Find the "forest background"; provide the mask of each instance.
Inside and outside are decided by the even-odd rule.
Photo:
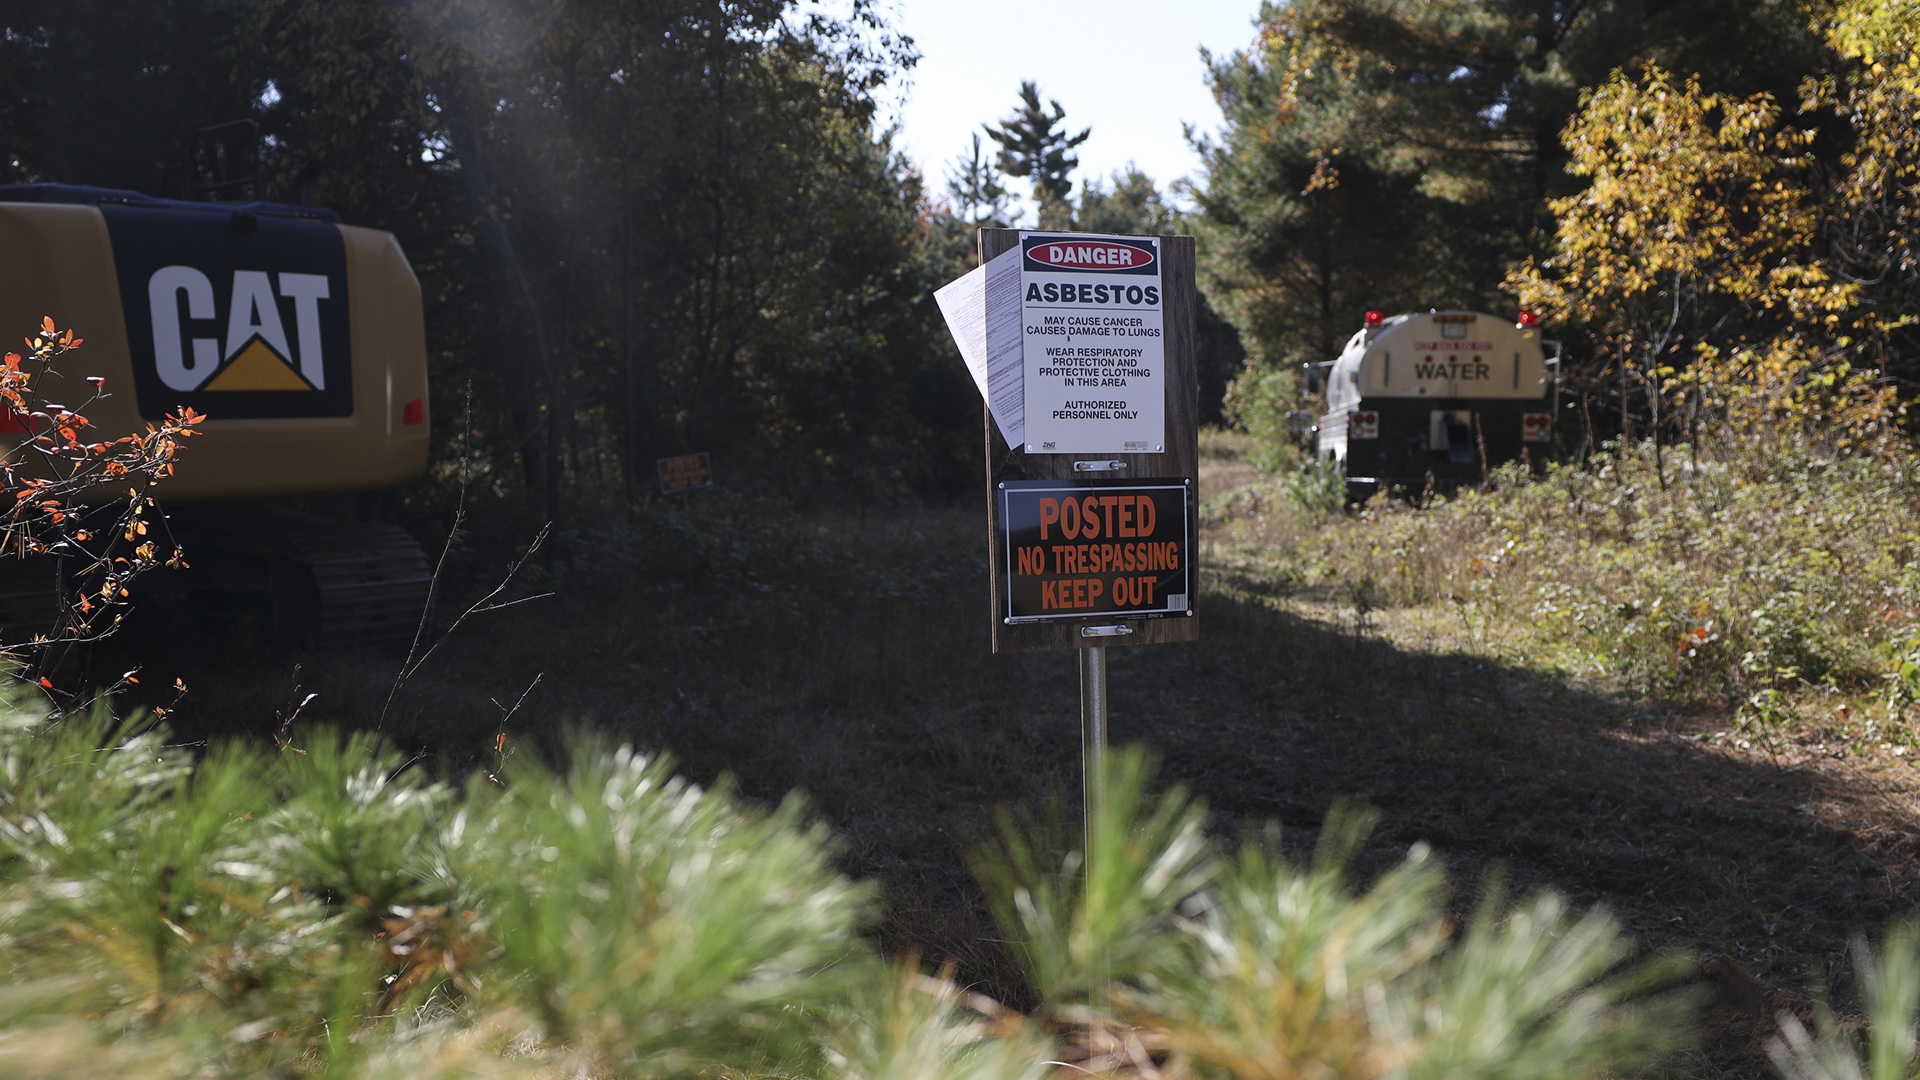
[[[0,182],[63,181],[184,195],[211,173],[190,132],[245,118],[260,124],[257,198],[320,204],[401,238],[427,293],[439,483],[395,498],[434,505],[463,470],[511,516],[568,525],[646,494],[655,457],[709,449],[729,482],[801,500],[950,499],[969,489],[979,414],[930,293],[972,265],[973,228],[1005,219],[1009,185],[1031,182],[1041,225],[1089,230],[1197,232],[1204,256],[1203,412],[1277,436],[1277,418],[1297,404],[1296,365],[1332,357],[1365,310],[1541,308],[1570,349],[1567,384],[1585,403],[1562,437],[1573,454],[1661,409],[1643,374],[1773,335],[1772,299],[1752,289],[1654,285],[1635,317],[1612,299],[1547,295],[1578,269],[1553,261],[1564,199],[1595,188],[1595,159],[1564,138],[1588,90],[1657,66],[1696,83],[1707,127],[1720,101],[1785,111],[1747,134],[1750,176],[1706,178],[1705,184],[1790,180],[1802,219],[1782,224],[1716,188],[1697,198],[1679,234],[1701,240],[1712,206],[1728,206],[1733,235],[1678,274],[1701,274],[1745,243],[1749,278],[1792,262],[1858,285],[1838,306],[1889,314],[1821,346],[1892,380],[1909,378],[1915,270],[1895,174],[1867,192],[1846,163],[1864,139],[1911,139],[1910,117],[1876,133],[1858,128],[1844,88],[1873,58],[1832,42],[1834,7],[1815,3],[1393,3],[1329,0],[1263,6],[1248,48],[1205,59],[1224,122],[1192,134],[1206,167],[1172,199],[1138,171],[1072,184],[1077,133],[1038,87],[1022,87],[986,145],[954,132],[956,159],[940,181],[917,174],[877,123],[876,92],[909,74],[917,52],[874,4],[705,3],[314,3],[297,0],[182,0],[154,5],[24,2],[0,19]],[[1618,206],[1589,213],[1588,227],[1619,232]],[[1802,138],[1777,152],[1754,139]],[[1659,204],[1651,186],[1625,196]]]

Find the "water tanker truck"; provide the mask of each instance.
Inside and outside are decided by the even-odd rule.
[[[1516,323],[1476,312],[1435,312],[1389,316],[1372,311],[1336,360],[1308,366],[1308,390],[1317,390],[1323,368],[1327,410],[1314,430],[1316,454],[1337,465],[1346,481],[1349,500],[1358,501],[1381,489],[1440,487],[1481,482],[1492,467],[1527,456],[1540,462],[1553,438],[1554,361],[1548,361],[1535,319],[1524,312]]]

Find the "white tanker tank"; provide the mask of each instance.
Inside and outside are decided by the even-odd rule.
[[[1524,312],[1516,323],[1482,313],[1449,311],[1387,316],[1372,311],[1336,360],[1309,366],[1309,390],[1317,388],[1316,372],[1328,368],[1325,383],[1327,411],[1315,430],[1317,455],[1336,463],[1347,480],[1349,499],[1360,500],[1382,488],[1479,483],[1492,468],[1524,456],[1541,462],[1553,437],[1555,362],[1547,360],[1536,321]]]

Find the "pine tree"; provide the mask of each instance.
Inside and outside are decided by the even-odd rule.
[[[1076,229],[1092,233],[1161,235],[1190,233],[1192,225],[1177,206],[1170,204],[1151,178],[1131,164],[1124,170],[1114,172],[1105,182],[1091,178],[1084,182],[1078,202]],[[1227,386],[1241,372],[1247,356],[1239,330],[1217,313],[1203,289],[1196,294],[1196,360],[1202,423],[1219,423],[1224,420],[1223,405]]]
[[[1207,166],[1199,191],[1202,269],[1217,303],[1247,333],[1249,348],[1265,366],[1329,359],[1368,309],[1510,308],[1499,287],[1506,268],[1542,251],[1553,235],[1547,200],[1575,193],[1584,182],[1568,175],[1559,131],[1578,106],[1580,88],[1602,84],[1615,68],[1636,69],[1649,60],[1701,74],[1708,91],[1790,97],[1800,79],[1826,61],[1802,14],[1729,0],[1682,0],[1650,10],[1626,0],[1567,5],[1547,0],[1457,0],[1423,5],[1381,5],[1368,0],[1297,0],[1262,4],[1257,41],[1246,50],[1209,58],[1210,80],[1226,121],[1216,135],[1195,140]]]
[[[1001,182],[1003,174],[993,160],[986,156],[979,133],[974,133],[968,157],[957,160],[946,174],[948,189],[958,216],[974,227],[1008,227],[1011,222],[1011,193]]]
[[[1130,163],[1126,170],[1114,172],[1105,182],[1090,178],[1083,183],[1077,213],[1077,225],[1083,231],[1101,233],[1171,234],[1182,231],[1181,214],[1169,205],[1153,180]]]
[[[1006,175],[1031,180],[1041,228],[1072,228],[1073,220],[1070,173],[1079,166],[1079,158],[1070,152],[1089,138],[1090,127],[1073,136],[1063,127],[1064,109],[1057,100],[1048,100],[1051,110],[1042,107],[1036,82],[1022,81],[1019,107],[997,127],[985,126],[986,134],[1000,146],[998,165]]]

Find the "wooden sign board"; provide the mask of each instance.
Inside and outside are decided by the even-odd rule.
[[[702,452],[693,454],[657,460],[657,469],[662,493],[669,495],[713,488],[709,454]]]
[[[988,411],[983,407],[987,471],[993,649],[1001,653],[1192,641],[1200,635],[1191,600],[1197,590],[1196,570],[1198,433],[1195,310],[1195,246],[1193,237],[1142,238],[1157,243],[1161,368],[1153,374],[1163,390],[1161,452],[1041,453],[1008,444]],[[985,229],[978,234],[981,265],[1022,244],[1019,230]],[[1121,636],[1084,637],[1081,628],[1123,626],[1133,631]]]

